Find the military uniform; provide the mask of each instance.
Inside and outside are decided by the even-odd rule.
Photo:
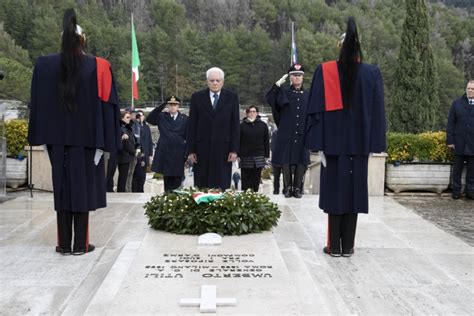
[[[278,127],[278,136],[275,141],[274,150],[272,154],[272,164],[283,167],[284,189],[284,193],[286,197],[294,196],[300,198],[303,191],[304,174],[309,163],[309,152],[305,146],[305,138],[307,106],[309,95],[307,91],[293,87],[285,88],[280,87],[275,83],[265,97],[268,103],[272,108],[272,112]],[[289,74],[296,73],[303,74],[304,70],[300,65],[296,64],[290,68]]]

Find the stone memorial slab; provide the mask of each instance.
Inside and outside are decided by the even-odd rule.
[[[222,243],[222,237],[219,235],[215,233],[207,233],[200,235],[198,239],[198,245],[205,246],[220,246]]]
[[[217,290],[216,286],[212,285],[202,285],[201,288],[201,298],[188,298],[180,299],[180,306],[186,307],[191,306],[200,306],[200,313],[215,313],[217,309],[217,306],[235,306],[238,301],[234,298],[217,298]]]
[[[212,311],[221,303],[232,303],[233,301],[220,301],[218,298],[235,298],[239,300],[239,304],[232,307],[220,308],[217,312],[225,314],[267,314],[294,315],[297,308],[297,301],[296,289],[290,277],[275,240],[270,232],[240,236],[226,236],[221,247],[201,247],[196,244],[196,236],[179,235],[157,231],[150,229],[142,242],[136,256],[124,278],[118,277],[123,280],[113,300],[107,298],[107,302],[101,302],[101,297],[96,296],[87,310],[86,314],[182,314],[191,312],[188,308],[180,306],[180,299],[197,297],[197,290],[204,285],[215,285],[220,291],[217,299],[215,289],[204,287],[200,298],[183,302],[198,304],[203,311]]]

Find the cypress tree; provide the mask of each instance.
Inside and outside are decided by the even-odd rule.
[[[439,99],[437,91],[438,78],[434,56],[429,37],[430,31],[427,8],[424,0],[406,0],[406,15],[401,40],[401,44],[395,76],[390,119],[390,126],[392,131],[414,133],[433,130],[436,126],[439,110]]]

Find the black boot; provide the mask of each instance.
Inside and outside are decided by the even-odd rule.
[[[303,165],[295,165],[293,185],[294,191],[293,197],[297,198],[301,198],[303,194],[304,181],[304,177],[307,167]]]
[[[293,188],[291,187],[286,187],[285,189],[284,187],[283,193],[285,197],[285,198],[289,198],[293,196]]]
[[[85,248],[74,248],[72,254],[75,255],[83,255],[83,254],[91,252],[95,250],[95,246],[92,244],[87,244],[89,245]]]
[[[282,172],[283,170],[283,178],[284,186],[283,193],[286,198],[289,198],[293,196],[292,178],[291,169],[290,165],[283,165]]]
[[[294,197],[297,198],[302,198],[302,193],[301,189],[297,188],[295,188],[293,194]]]

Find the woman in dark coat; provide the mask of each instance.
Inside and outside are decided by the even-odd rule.
[[[122,150],[118,152],[117,159],[118,170],[119,172],[118,177],[117,192],[126,192],[126,184],[129,170],[131,162],[135,159],[136,149],[136,143],[134,134],[131,126],[130,125],[131,115],[129,111],[124,111],[121,115],[121,119],[120,123],[122,132]]]
[[[61,37],[61,53],[38,58],[34,69],[31,88],[31,97],[28,140],[31,146],[46,144],[51,162],[54,199],[54,206],[57,216],[57,231],[58,241],[56,252],[66,255],[80,255],[94,250],[95,246],[89,243],[89,212],[106,206],[105,173],[102,155],[103,151],[115,153],[120,146],[120,137],[118,100],[110,65],[106,60],[89,55],[84,52],[85,37],[81,27],[77,24],[75,11],[70,9],[65,12]]]
[[[167,193],[180,187],[184,176],[184,172],[186,157],[186,136],[188,120],[188,116],[179,112],[179,106],[180,102],[179,98],[172,96],[164,103],[155,109],[148,115],[147,122],[153,125],[157,125],[159,130],[160,136],[157,143],[151,169],[155,172],[163,174],[164,182],[164,188]],[[162,112],[167,104],[169,108],[168,112]]]
[[[250,106],[246,110],[247,117],[243,119],[242,123],[240,125],[240,152],[241,184],[242,190],[252,189],[253,191],[258,192],[261,176],[261,172],[266,163],[266,159],[268,159],[270,150],[269,145],[269,133],[267,124],[260,120],[258,108],[254,106]]]
[[[368,188],[367,182],[369,153],[379,153],[386,149],[383,83],[379,67],[362,63],[362,55],[354,18],[349,18],[338,61],[327,62],[317,67],[313,79],[310,99],[308,107],[308,131],[307,138],[309,149],[320,153],[322,159],[321,180],[319,207],[328,213],[328,243],[323,252],[334,256],[351,256],[354,251],[354,243],[358,213],[368,213]]]

